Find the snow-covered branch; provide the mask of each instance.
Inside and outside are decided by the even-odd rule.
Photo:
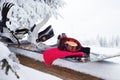
[[[65,2],[61,0],[7,0],[7,2],[10,2],[15,4],[11,9],[8,14],[8,18],[10,18],[11,23],[6,25],[13,30],[14,30],[19,27],[25,27],[29,29],[31,27],[37,22],[39,21],[48,15],[52,16],[53,14],[56,18],[57,15],[59,15],[58,10],[60,8],[65,4]],[[2,7],[2,5],[5,1],[6,3],[6,0],[2,0],[0,1],[1,5],[1,9]]]
[[[19,77],[16,70],[20,68],[16,65],[20,62],[19,61],[17,57],[16,57],[14,53],[10,52],[8,48],[2,43],[0,41],[0,47],[1,51],[0,58],[0,68],[5,71],[5,73],[7,76],[10,69],[13,73],[14,73],[17,78],[19,78]]]

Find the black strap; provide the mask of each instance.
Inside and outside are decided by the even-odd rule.
[[[11,31],[8,27],[8,29],[15,39],[17,40],[18,46],[20,46],[20,44],[19,39],[15,36],[13,31]]]

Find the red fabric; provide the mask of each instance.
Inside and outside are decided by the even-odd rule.
[[[58,48],[53,48],[45,51],[43,57],[44,55],[44,60],[46,65],[49,66],[53,63],[53,61],[59,58],[64,58],[70,56],[83,56],[85,54],[82,52],[71,52],[59,50]]]

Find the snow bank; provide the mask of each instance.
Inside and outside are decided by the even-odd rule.
[[[3,59],[6,59],[14,71],[17,71],[18,76],[19,74],[20,79],[17,79],[17,78],[14,73],[10,70],[8,71],[8,75],[5,74],[6,69],[5,71],[5,69],[2,70],[1,68],[2,64],[0,63],[0,80],[40,80],[38,79],[45,80],[49,80],[47,79],[52,80],[63,80],[61,79],[56,77],[49,74],[38,71],[31,68],[26,67],[19,64],[18,65],[19,62],[17,60],[15,57],[15,55],[10,55],[15,53],[10,52],[10,51],[6,46],[6,45],[0,42],[0,61]],[[14,63],[17,62],[18,62],[18,63]]]
[[[120,75],[119,77],[120,71],[120,61],[119,63],[115,63],[112,61],[104,61],[98,62],[82,63],[75,63],[68,61],[67,61],[63,59],[58,59],[54,61],[53,65],[57,65],[59,66],[68,68],[76,71],[81,72],[95,76],[103,79],[110,80],[120,80]],[[21,52],[21,53],[19,54],[27,56],[39,61],[44,61],[43,56],[43,55],[39,53],[31,52],[23,50],[22,53],[21,51],[21,49],[16,49],[11,47],[10,50],[19,53],[17,52]],[[113,53],[108,53],[111,54],[115,54],[119,52],[120,50],[118,49],[109,48],[109,49],[104,48],[92,47],[91,46],[91,51],[95,52],[93,51],[95,51],[99,53],[101,53],[101,50],[103,53],[109,54],[106,52],[110,51],[109,52],[113,51],[111,52]],[[109,60],[111,60],[110,58]]]
[[[0,70],[0,77],[1,75],[0,80],[63,80],[61,79],[56,77],[49,74],[38,71],[28,67],[22,66],[24,65],[19,65],[20,69],[19,68],[18,73],[20,77],[20,79],[17,79],[15,75],[10,71],[9,71],[8,75],[3,74],[6,73],[2,70]]]

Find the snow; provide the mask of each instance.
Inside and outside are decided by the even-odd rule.
[[[20,75],[26,78],[26,79],[24,79],[24,80],[25,80],[28,79],[29,80],[39,80],[40,79],[45,80],[49,80],[47,79],[52,80],[63,80],[61,79],[56,77],[49,74],[38,71],[31,68],[26,67],[21,65],[21,70],[17,72],[23,75]],[[31,72],[31,73],[30,74],[30,72]],[[34,77],[33,78],[33,76],[34,76]],[[23,79],[20,79],[22,80]]]
[[[63,80],[61,79],[46,73],[41,72],[31,68],[21,65],[19,65],[20,69],[16,72],[19,74],[20,78],[18,79],[17,79],[15,75],[10,71],[7,76],[3,73],[5,73],[4,70],[0,70],[0,76],[1,74],[0,80],[38,80],[40,79],[45,80],[49,80],[47,79],[52,80]]]
[[[58,59],[54,61],[52,65],[57,65],[59,66],[68,68],[76,71],[81,72],[92,75],[98,77],[99,77],[106,80],[120,80],[120,75],[119,77],[120,71],[120,57],[115,57],[115,58],[108,59],[103,61],[98,62],[82,63],[76,63],[64,60],[65,59]],[[95,47],[91,46],[91,52],[94,52],[95,51],[99,53],[103,52],[104,53],[107,55],[111,55],[115,54],[120,53],[120,50],[116,48],[109,48]],[[23,50],[20,54],[27,56],[36,60],[44,62],[42,61],[44,61],[43,56],[42,54],[31,52]],[[12,47],[9,49],[14,52],[18,52],[17,53],[21,51],[21,49],[17,49]],[[115,59],[117,58],[117,60]]]
[[[0,46],[1,52],[5,52],[7,54],[2,54],[2,56],[0,56],[0,60],[1,60],[7,56],[11,53],[8,48],[5,47],[7,46]],[[0,42],[1,45],[6,45],[4,44]]]
[[[10,10],[8,14],[9,15],[7,15],[11,22],[12,23],[8,23],[7,26],[8,27],[12,30],[13,30],[13,31],[17,29],[15,28],[24,27],[30,29],[35,23],[43,19],[47,14],[52,15],[54,15],[56,18],[58,14],[59,15],[58,11],[57,9],[61,7],[65,4],[65,2],[61,0],[50,0],[51,2],[44,0],[9,0],[5,1],[7,0],[3,0],[1,1],[0,2],[0,7],[2,6],[4,2],[10,2],[14,4],[15,4]],[[2,9],[1,7],[0,12]],[[1,14],[0,17],[1,19]]]
[[[12,62],[12,61],[9,57],[10,53],[11,54],[10,50],[6,47],[6,45],[0,42],[0,47],[1,51],[0,52],[1,52],[0,57],[0,61],[3,59],[7,59],[11,66],[13,67],[13,66],[17,68],[15,68],[17,72],[17,74],[18,74],[20,78],[18,79],[16,77],[14,73],[10,70],[9,69],[8,75],[5,75],[5,69],[2,70],[1,68],[2,64],[0,64],[0,77],[1,75],[0,80],[39,80],[40,79],[45,80],[49,80],[47,79],[52,80],[63,80],[59,78],[49,74],[38,71],[28,67],[24,66],[23,65]]]
[[[63,66],[61,67],[66,67],[73,70],[80,72],[81,72],[92,75],[98,77],[99,77],[106,80],[119,80],[120,78],[119,76],[120,72],[119,73],[120,69],[120,65],[118,64],[117,64],[110,62],[104,62],[106,61],[100,62],[86,63],[75,63],[67,61],[57,60],[53,63],[56,65]]]
[[[87,40],[91,41],[94,45],[95,46],[90,46],[92,52],[96,52],[101,54],[105,54],[109,55],[116,54],[120,53],[120,49],[118,48],[102,48],[97,46],[99,46],[97,42],[99,36],[105,37],[108,40],[117,36],[117,37],[120,36],[120,31],[119,33],[120,26],[119,20],[120,22],[120,4],[119,6],[120,1],[118,0],[98,0],[100,1],[92,0],[75,0],[77,1],[72,0],[70,1],[66,0],[67,6],[62,10],[61,11],[63,18],[58,20],[51,18],[51,20],[47,23],[52,25],[55,31],[55,36],[54,38],[55,40],[48,40],[51,41],[47,43],[53,44],[54,43],[58,35],[59,34],[65,32],[68,36],[73,37],[83,42],[86,40],[87,42],[85,43],[89,43]],[[75,63],[71,62],[61,59],[54,61],[53,65],[57,65],[71,69],[98,77],[108,80],[120,80],[120,57],[116,57],[114,58],[108,59],[104,61],[99,62],[85,63]],[[39,72],[27,67],[20,65],[20,69],[18,72],[22,77],[21,76],[22,79],[20,80],[27,80],[25,79],[34,80],[41,79],[44,80],[44,78],[49,78],[48,76],[49,76],[48,74]],[[22,55],[24,55],[33,58],[40,61],[44,61],[43,59],[43,55],[39,54],[32,53],[28,53],[24,51],[23,50]],[[0,57],[0,61],[3,58],[4,58],[9,55],[9,51],[6,47],[2,46],[1,45],[3,43],[0,43],[1,53],[5,51],[6,51],[7,54],[2,54],[4,57]],[[0,80],[13,79],[11,80],[15,80],[10,77],[14,77],[15,78],[14,74],[10,74],[10,76],[3,75],[3,70],[0,70],[0,75],[4,76],[2,77],[3,79],[0,78]],[[33,78],[32,76],[33,74],[29,74],[29,71],[32,70],[31,72],[35,72],[34,74],[35,74]],[[59,79],[54,77],[54,79],[52,75],[53,80],[59,80]],[[18,51],[20,50],[11,49],[11,50],[20,52]],[[42,78],[42,75],[46,75],[43,78],[43,79]],[[22,14],[19,16],[23,16],[23,12]],[[25,21],[23,18],[23,23]],[[115,40],[112,41],[115,43]],[[24,18],[28,18],[27,16]],[[114,46],[110,46],[108,47],[112,47]],[[30,21],[32,21],[31,18]],[[13,20],[12,20],[13,22],[15,21]],[[33,25],[33,23],[30,24]],[[52,80],[50,76],[50,80],[51,79]],[[94,41],[91,40],[96,40]],[[22,0],[18,0],[20,1]]]

